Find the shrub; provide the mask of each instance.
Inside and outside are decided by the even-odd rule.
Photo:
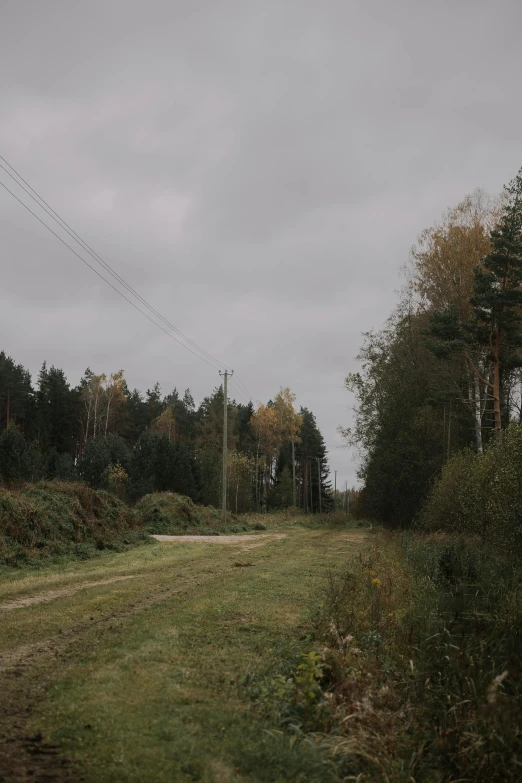
[[[522,669],[520,663],[522,644],[522,584],[519,571],[480,546],[447,536],[394,535],[378,533],[361,556],[352,560],[345,575],[332,576],[315,620],[316,645],[323,641],[322,656],[329,672],[331,701],[335,718],[322,744],[339,762],[341,776],[369,773],[371,780],[403,781],[486,780],[499,782],[520,780],[522,721]]]
[[[522,552],[522,426],[513,424],[490,443],[482,455],[475,455],[468,451],[457,454],[444,466],[440,477],[434,486],[419,516],[417,527],[424,531],[441,531],[452,534],[469,534],[480,537],[483,543],[501,552],[513,559],[517,559]]]
[[[196,504],[188,497],[179,494],[168,492],[157,492],[148,494],[137,502],[134,508],[134,515],[136,523],[140,528],[152,534],[179,535],[189,534],[196,535],[217,535],[221,533],[239,533],[243,531],[267,529],[256,520],[252,522],[242,517],[237,517],[233,514],[228,514],[227,523],[223,524],[219,510],[215,508]]]
[[[150,493],[137,502],[134,511],[136,523],[143,529],[150,533],[172,535],[195,534],[217,534],[223,530],[219,511],[215,508],[196,505],[191,499],[185,496],[169,492],[159,492],[157,493]],[[233,517],[231,517],[229,524],[233,524]]]
[[[80,482],[45,481],[34,484],[26,484],[19,491],[0,490],[0,561],[13,565],[23,561],[56,554],[75,553],[85,558],[86,553],[105,548],[121,547],[124,539],[133,534],[134,520],[129,509],[109,492],[94,490]]]

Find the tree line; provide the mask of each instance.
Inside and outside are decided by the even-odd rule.
[[[496,199],[478,189],[422,232],[411,252],[405,282],[395,309],[381,330],[366,333],[359,357],[361,370],[348,376],[345,384],[356,400],[353,425],[343,431],[348,443],[361,451],[360,476],[364,486],[359,501],[362,512],[397,526],[409,525],[415,519],[442,469],[454,455],[468,449],[480,455],[510,425],[522,423],[522,169]]]
[[[181,395],[176,388],[165,396],[157,383],[144,394],[128,387],[122,370],[107,374],[96,374],[88,368],[77,386],[71,386],[63,370],[44,363],[34,384],[29,371],[0,351],[0,476],[4,485],[10,487],[25,481],[36,481],[42,478],[83,479],[93,487],[108,489],[129,500],[134,500],[152,491],[176,491],[207,505],[220,506],[222,489],[223,389],[218,387],[197,406],[189,388]],[[325,444],[313,413],[306,408],[295,409],[295,394],[283,387],[266,405],[241,404],[231,399],[228,403],[228,504],[232,511],[266,510],[289,507],[293,505],[292,449],[295,455],[296,473],[296,504],[305,511],[327,510],[332,500]]]

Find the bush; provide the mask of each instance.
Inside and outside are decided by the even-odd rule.
[[[222,524],[219,511],[215,508],[196,505],[191,499],[185,496],[169,492],[150,493],[137,502],[134,511],[136,523],[143,529],[152,534],[180,535],[187,534],[217,534],[225,530]],[[226,529],[230,530],[234,517],[232,516]]]
[[[124,539],[134,534],[134,521],[130,510],[112,494],[104,491],[96,491],[81,482],[44,481],[34,484],[26,484],[19,491],[0,490],[0,561],[12,565],[25,561],[51,555],[71,553],[84,555],[106,548],[122,547]]]
[[[352,560],[345,575],[332,576],[314,623],[316,638],[330,681],[321,685],[329,690],[333,717],[323,745],[338,760],[340,776],[369,774],[371,780],[426,782],[456,780],[520,781],[522,708],[522,584],[520,571],[484,550],[480,543],[471,544],[446,536],[394,535],[378,533],[361,556]],[[319,723],[312,730],[321,730]]]
[[[501,552],[513,559],[519,558],[522,553],[522,426],[513,424],[490,443],[482,455],[475,455],[468,451],[461,452],[448,461],[433,488],[419,516],[417,527],[423,531],[441,531],[452,534],[465,534],[480,537],[483,543]]]
[[[134,508],[134,516],[136,524],[142,529],[152,534],[179,535],[217,535],[221,533],[231,534],[254,530],[266,529],[266,525],[260,524],[256,519],[252,521],[244,517],[237,517],[233,514],[227,514],[227,523],[223,524],[219,510],[215,508],[196,504],[188,497],[179,494],[168,492],[157,492],[146,495],[137,502]]]
[[[70,481],[78,480],[78,474],[76,466],[73,459],[69,453],[60,453],[53,449],[51,450],[47,459],[47,474],[48,478]]]

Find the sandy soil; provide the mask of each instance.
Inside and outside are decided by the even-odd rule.
[[[180,536],[158,535],[151,536],[161,542],[196,543],[204,543],[230,545],[240,545],[244,551],[269,543],[272,540],[276,540],[286,538],[287,534],[281,533],[272,533],[268,534],[229,535],[209,536],[185,535]]]
[[[190,535],[179,535],[175,536],[163,535],[153,535],[152,537],[159,541],[172,542],[192,542],[209,543],[228,544],[241,543],[246,540],[263,539],[278,539],[285,538],[287,534],[278,534],[272,533],[270,534],[254,534],[206,536]]]

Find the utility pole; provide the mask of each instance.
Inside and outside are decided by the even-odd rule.
[[[321,487],[321,475],[320,458],[318,457],[315,459],[317,460],[318,474],[318,482],[319,504],[319,513],[322,514],[322,501],[321,494],[322,496]]]
[[[228,450],[227,435],[228,437],[228,407],[227,384],[228,377],[232,377],[233,373],[233,369],[230,373],[227,371],[223,372],[219,371],[219,375],[223,378],[224,415],[223,432],[223,461],[222,492],[222,521],[226,523],[227,507],[227,486],[228,480],[227,472]]]
[[[292,459],[293,481],[293,507],[296,508],[296,477],[295,454],[295,441],[294,437],[291,438],[292,450]]]

